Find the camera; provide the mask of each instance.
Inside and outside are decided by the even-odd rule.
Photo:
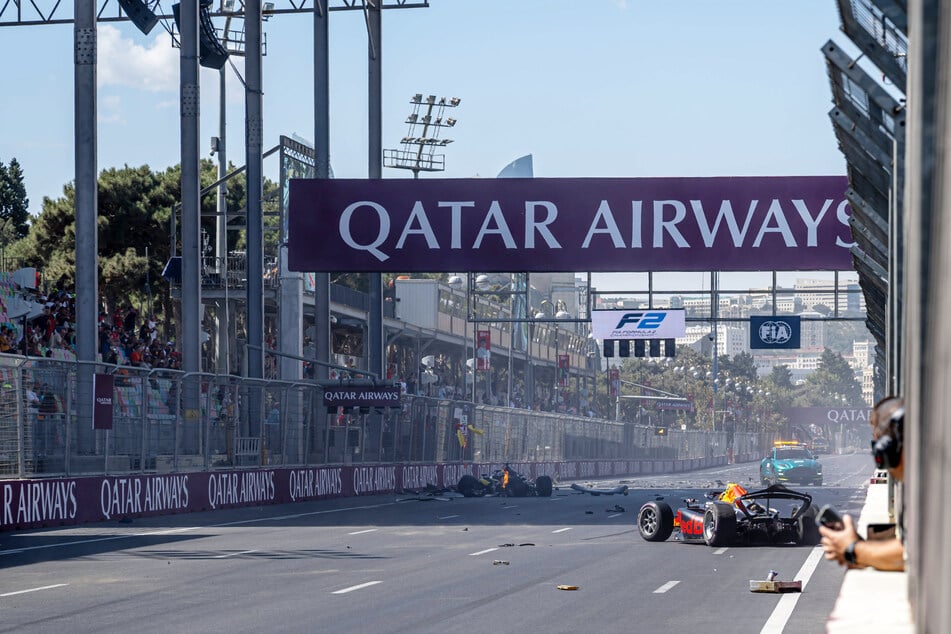
[[[829,505],[827,504],[821,508],[816,518],[818,523],[826,527],[838,530],[843,527],[842,519],[838,512]]]

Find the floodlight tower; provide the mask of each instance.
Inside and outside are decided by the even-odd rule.
[[[445,154],[435,154],[436,147],[445,147],[453,140],[440,136],[444,128],[453,128],[457,120],[445,113],[459,106],[461,100],[456,97],[449,98],[430,95],[424,98],[423,93],[416,93],[410,101],[414,108],[404,123],[409,125],[407,133],[400,142],[401,148],[384,150],[384,167],[412,170],[415,179],[421,171],[434,172],[445,171]]]

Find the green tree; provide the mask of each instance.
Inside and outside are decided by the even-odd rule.
[[[16,158],[12,158],[8,167],[0,160],[0,242],[4,247],[25,236],[29,230],[29,202],[26,193],[22,169]]]
[[[160,276],[171,255],[171,216],[180,196],[180,166],[173,166],[161,172],[154,172],[147,166],[133,167],[103,169],[98,181],[98,251],[100,274],[100,293],[109,311],[119,304],[142,303],[148,291],[163,297],[167,306],[169,286]],[[42,270],[44,283],[54,288],[72,288],[75,284],[75,188],[72,183],[64,186],[62,198],[44,199],[43,208],[30,227],[28,235],[10,248],[24,263]],[[205,195],[201,201],[202,227],[213,240],[216,225],[214,195]],[[228,181],[228,210],[243,209],[245,188],[242,176]],[[217,169],[213,161],[201,160],[201,185],[207,187],[217,179]],[[233,231],[228,243],[233,247],[242,241],[238,231]],[[230,223],[237,227],[244,227],[243,217]],[[274,184],[266,181],[265,186],[274,191]],[[181,228],[180,217],[177,221],[177,231]],[[146,278],[152,286],[145,288]]]
[[[861,386],[855,377],[854,372],[842,355],[825,348],[821,356],[818,369],[807,377],[804,391],[797,399],[797,404],[804,406],[822,406],[843,404],[853,406],[862,406],[863,402]]]
[[[722,356],[718,359],[719,371],[728,373],[735,380],[745,380],[749,382],[755,382],[757,379],[757,373],[753,356],[747,352],[735,355],[731,360],[728,356]]]
[[[772,384],[778,388],[789,390],[793,390],[792,378],[792,374],[788,366],[784,364],[773,366],[770,377]]]

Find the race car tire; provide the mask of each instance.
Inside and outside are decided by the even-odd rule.
[[[552,494],[553,484],[551,477],[547,476],[539,476],[535,482],[536,492],[539,497],[551,497]]]
[[[812,546],[819,545],[821,538],[816,520],[819,511],[815,505],[811,505],[797,520],[797,531],[798,543],[802,545]]]
[[[706,509],[703,522],[703,535],[705,543],[710,546],[721,546],[729,544],[736,535],[736,515],[732,505],[722,502],[713,502]]]
[[[467,474],[461,477],[457,485],[456,490],[465,497],[475,497],[476,493],[475,492],[480,485],[478,479],[471,475]]]
[[[671,507],[663,502],[651,501],[644,504],[640,509],[637,516],[637,524],[641,537],[645,540],[651,542],[659,542],[666,541],[673,532],[674,516]]]

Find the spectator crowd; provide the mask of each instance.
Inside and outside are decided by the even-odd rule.
[[[64,359],[74,359],[76,351],[76,314],[74,294],[62,290],[49,293],[39,292],[28,299],[42,306],[42,314],[30,316],[23,320],[4,320],[0,325],[0,352],[30,356]],[[98,357],[106,363],[139,367],[146,369],[157,368],[181,369],[181,353],[175,349],[174,341],[167,341],[160,337],[154,315],[142,318],[136,308],[130,304],[117,307],[113,313],[101,312],[98,321]],[[6,317],[6,307],[0,298],[0,314]]]

